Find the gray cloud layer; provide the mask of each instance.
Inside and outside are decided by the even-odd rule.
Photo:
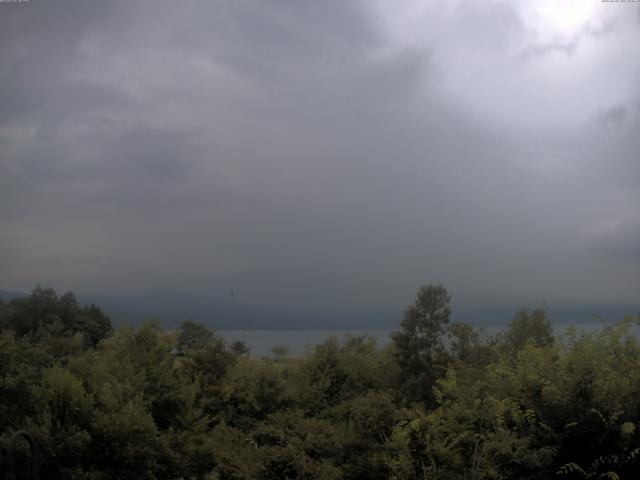
[[[305,306],[330,305],[347,308],[402,308],[424,282],[443,281],[461,306],[534,301],[637,302],[640,289],[640,155],[640,17],[599,3],[588,23],[569,33],[547,32],[523,13],[522,2],[436,2],[399,8],[361,1],[43,2],[33,0],[26,4],[0,4],[0,268],[4,288],[28,289],[37,282],[87,292],[120,293],[153,290],[197,291],[223,295],[232,288],[248,302]]]

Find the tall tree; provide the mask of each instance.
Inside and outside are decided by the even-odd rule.
[[[442,338],[444,333],[444,327],[449,321],[451,313],[450,304],[451,296],[442,285],[429,284],[419,288],[416,301],[406,309],[401,326],[401,331],[393,332],[392,337],[395,348],[395,357],[402,370],[406,379],[405,389],[410,400],[422,401],[429,405],[433,404],[433,387],[437,379],[445,373],[446,365],[446,353]]]
[[[506,333],[506,347],[513,352],[518,352],[525,346],[527,342],[531,341],[537,346],[544,346],[552,344],[554,340],[553,335],[553,330],[551,324],[547,318],[546,310],[538,308],[530,312],[524,309],[518,311],[515,317],[512,321]]]

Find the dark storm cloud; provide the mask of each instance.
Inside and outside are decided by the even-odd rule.
[[[371,20],[363,10],[364,2],[287,2],[271,1],[258,4],[239,2],[229,2],[210,11],[212,20],[207,24],[213,32],[211,44],[224,45],[224,50],[217,57],[249,73],[263,67],[268,70],[276,66],[289,68],[294,60],[309,63],[322,60],[323,56],[334,56],[337,51],[345,54],[362,52],[380,42],[380,32],[367,20]]]
[[[65,69],[74,56],[78,42],[84,33],[95,25],[100,17],[105,14],[106,3],[88,2],[81,3],[63,1],[59,2],[35,2],[27,8],[16,6],[4,6],[0,16],[0,37],[2,41],[2,64],[0,64],[0,77],[2,81],[2,101],[0,105],[0,119],[13,119],[23,114],[33,111],[48,102],[54,100],[51,95],[56,89],[65,87],[64,83]]]
[[[0,222],[0,266],[10,289],[27,289],[36,283],[107,293],[154,290],[238,291],[255,303],[401,308],[422,282],[444,281],[461,304],[565,298],[631,302],[638,288],[638,273],[618,260],[638,255],[629,245],[637,232],[633,206],[638,199],[638,116],[633,106],[640,98],[637,87],[615,89],[593,74],[571,78],[552,51],[583,73],[592,63],[622,83],[638,65],[631,56],[584,58],[585,52],[613,51],[633,37],[623,22],[600,36],[578,30],[572,55],[565,55],[571,38],[535,37],[515,2],[431,4],[409,18],[369,2],[286,2],[275,1],[36,3],[2,10],[0,64]],[[555,77],[566,85],[541,94],[542,85]],[[521,51],[537,57],[535,62],[517,62]],[[589,275],[596,264],[601,277]]]

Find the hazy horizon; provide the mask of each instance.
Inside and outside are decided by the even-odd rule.
[[[640,275],[640,4],[593,1],[454,1],[389,3],[378,1],[50,2],[33,1],[0,6],[0,288],[28,292],[37,284],[86,294],[135,295],[159,291],[233,298],[240,303],[305,310],[403,311],[423,283],[443,283],[458,309],[487,308],[497,305],[639,305]]]

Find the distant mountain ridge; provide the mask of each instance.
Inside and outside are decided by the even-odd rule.
[[[335,329],[382,329],[397,328],[403,316],[403,309],[379,311],[333,309],[328,308],[321,311],[299,310],[283,307],[263,306],[197,294],[159,293],[149,293],[121,296],[76,294],[80,304],[97,304],[110,318],[115,326],[138,325],[147,320],[157,320],[166,328],[175,328],[183,321],[188,319],[200,322],[216,330],[312,330]],[[608,323],[620,320],[626,315],[637,315],[640,307],[628,305],[583,305],[555,306],[551,303],[548,307],[549,320],[555,324],[575,324],[602,321]],[[476,326],[497,326],[509,324],[519,307],[507,305],[494,307],[470,309],[453,309],[452,321],[463,321]],[[29,295],[21,292],[0,290],[0,297],[5,301]]]

